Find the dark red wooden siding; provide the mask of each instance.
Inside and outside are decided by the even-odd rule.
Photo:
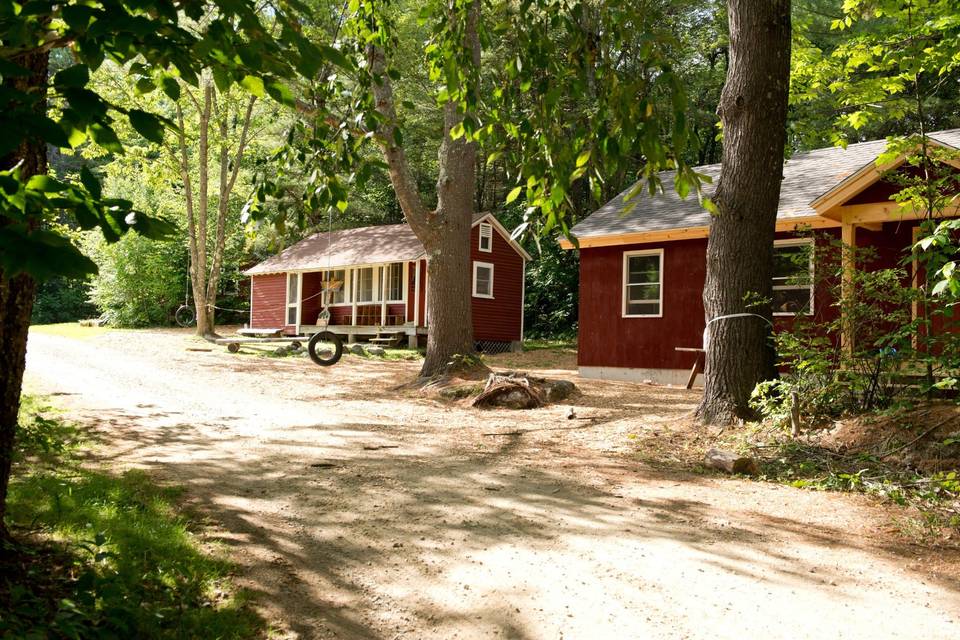
[[[323,296],[319,295],[322,289],[322,272],[303,273],[301,316],[301,324],[315,324],[318,316],[322,308],[322,302]]]
[[[523,259],[512,246],[495,228],[492,237],[492,252],[479,251],[479,224],[472,229],[471,238],[471,260],[494,264],[493,289],[493,299],[472,297],[474,340],[507,341],[517,341],[521,340],[523,295]],[[471,279],[473,267],[471,263]]]
[[[582,366],[665,369],[687,369],[693,364],[690,352],[677,352],[676,347],[701,348],[705,320],[702,298],[705,273],[706,238],[661,243],[628,245],[582,249],[580,253],[580,312],[578,362]],[[663,249],[663,289],[662,318],[622,318],[623,276],[623,255],[625,251]],[[826,320],[835,317],[836,313],[827,286],[821,286],[814,292],[814,312],[818,319]],[[790,318],[781,316],[774,319],[777,328],[789,326]],[[828,237],[839,236],[839,230],[827,230],[819,242],[829,242]],[[777,233],[777,239],[795,237],[795,234]]]
[[[641,244],[581,249],[580,254],[580,291],[578,364],[582,366],[679,369],[688,368],[692,365],[691,353],[676,352],[674,347],[700,347],[702,340],[704,315],[701,296],[705,277],[705,238],[656,244]],[[623,253],[629,251],[663,248],[662,297],[662,318],[622,318],[623,276]]]
[[[252,277],[252,300],[250,322],[250,326],[254,328],[277,328],[285,326],[286,282],[286,274],[281,274],[256,275]]]

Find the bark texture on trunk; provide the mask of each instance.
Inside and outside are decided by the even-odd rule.
[[[10,277],[0,269],[0,541],[8,540],[10,536],[5,522],[7,498],[25,362],[28,331],[36,287],[35,281],[25,273]],[[38,114],[44,114],[47,108],[46,92],[49,52],[39,52],[26,55],[13,61],[32,71],[29,77],[4,79],[4,84],[9,83],[18,90],[41,94],[34,107]],[[28,139],[11,155],[0,159],[0,168],[8,169],[20,162],[23,180],[47,172],[46,144],[42,141]],[[9,224],[9,220],[0,214],[0,225]]]
[[[705,390],[696,414],[703,423],[723,424],[754,416],[748,401],[756,383],[776,376],[775,359],[770,333],[773,256],[773,245],[785,147],[791,39],[790,0],[730,0],[728,7],[730,38],[730,61],[718,111],[724,134],[721,176],[715,197],[720,213],[711,220],[707,254],[707,272],[703,298],[707,320],[735,313],[756,313],[764,318],[750,316],[717,320],[710,325],[710,341],[706,357]]]
[[[182,89],[195,106],[198,127],[197,168],[197,181],[195,186],[191,178],[190,143],[185,133],[186,120],[181,105],[176,105],[179,130],[176,150],[169,149],[170,155],[178,167],[184,184],[186,213],[189,241],[190,267],[190,280],[196,312],[196,334],[203,337],[215,336],[215,305],[224,256],[229,203],[247,144],[255,101],[254,97],[248,98],[241,122],[241,131],[235,147],[231,148],[229,136],[230,121],[233,115],[230,96],[219,94],[210,78],[205,78],[202,84],[202,96],[197,100],[186,86]],[[214,219],[215,233],[211,243],[209,228],[211,223],[209,198],[210,186],[209,166],[210,160],[210,133],[215,124],[219,139],[218,164],[218,201]]]
[[[423,204],[403,148],[396,143],[397,116],[391,81],[386,74],[386,60],[382,50],[372,46],[369,51],[372,72],[383,80],[372,85],[377,109],[386,119],[378,132],[378,140],[388,166],[390,178],[405,217],[425,249],[428,261],[427,293],[428,339],[426,356],[420,373],[421,377],[432,377],[444,374],[455,357],[474,354],[470,251],[470,236],[475,209],[477,145],[462,137],[454,141],[449,133],[464,117],[455,104],[447,102],[443,111],[444,136],[438,154],[437,208],[430,212]],[[479,68],[481,51],[478,30],[480,3],[474,0],[465,15],[451,12],[451,20],[465,19],[463,45],[470,49],[474,64]]]

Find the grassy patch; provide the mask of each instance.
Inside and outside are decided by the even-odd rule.
[[[59,336],[74,339],[89,339],[109,332],[115,330],[105,326],[95,327],[82,326],[76,322],[64,323],[40,325],[34,325],[30,327],[30,331],[33,332]]]
[[[522,345],[524,351],[553,350],[575,350],[577,347],[577,342],[575,338],[570,339],[533,339],[525,340]]]
[[[10,527],[26,542],[13,549],[5,549],[0,574],[0,637],[29,638],[63,637],[74,638],[245,638],[262,634],[263,622],[244,605],[244,598],[230,586],[230,564],[202,552],[189,530],[189,521],[177,510],[178,489],[160,487],[142,470],[116,474],[80,465],[81,432],[55,417],[35,399],[28,399],[21,414],[21,432],[8,506]]]

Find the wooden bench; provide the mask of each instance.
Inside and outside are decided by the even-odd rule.
[[[687,389],[692,389],[698,374],[703,372],[703,359],[702,357],[705,352],[703,348],[693,348],[677,347],[674,349],[678,352],[691,352],[696,354],[694,363],[689,376],[686,386]]]

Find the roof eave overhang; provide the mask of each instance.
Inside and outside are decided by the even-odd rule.
[[[905,152],[888,162],[878,166],[876,161],[871,161],[811,202],[810,206],[821,216],[840,222],[844,214],[842,205],[881,178],[883,173],[896,169],[904,163],[908,154]],[[957,150],[953,146],[943,143],[933,138],[929,138],[928,143],[933,146]],[[960,169],[960,160],[948,158],[947,163]]]
[[[696,226],[670,229],[586,237],[578,238],[579,249],[633,244],[647,244],[707,238],[709,234],[709,226]],[[814,215],[812,216],[797,216],[778,220],[776,227],[777,232],[796,232],[807,228],[818,229],[840,227],[840,222]],[[561,248],[569,250],[577,248],[568,238],[563,238],[559,241]]]

